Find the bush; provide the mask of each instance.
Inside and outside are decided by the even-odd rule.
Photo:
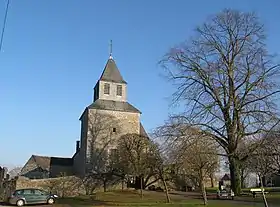
[[[165,191],[160,187],[158,187],[154,190],[161,192]]]
[[[155,189],[157,188],[153,185],[152,185],[148,187],[148,190],[153,191],[157,190]]]

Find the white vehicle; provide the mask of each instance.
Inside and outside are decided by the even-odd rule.
[[[223,190],[220,191],[219,189],[217,192],[217,198],[220,199],[224,198],[229,199],[230,197],[233,201],[235,194],[234,196],[234,192],[230,189],[230,190],[223,189]]]

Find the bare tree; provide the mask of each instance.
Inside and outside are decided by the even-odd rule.
[[[151,156],[149,160],[149,161],[154,167],[154,172],[162,182],[164,187],[166,198],[166,202],[169,203],[171,202],[168,188],[167,181],[171,180],[172,177],[171,177],[173,169],[174,169],[174,163],[172,163],[168,156],[168,152],[166,152],[164,147],[162,147],[157,143],[154,142],[150,144]]]
[[[265,37],[263,25],[259,21],[258,17],[252,13],[244,13],[232,10],[224,10],[196,29],[196,36],[189,41],[178,46],[172,49],[166,55],[162,61],[164,67],[167,71],[167,75],[175,84],[178,88],[174,94],[174,102],[183,102],[188,106],[185,112],[184,116],[188,122],[194,126],[198,126],[209,133],[225,151],[229,161],[230,165],[231,182],[235,193],[240,193],[240,178],[239,161],[245,158],[239,156],[236,151],[241,141],[249,137],[251,140],[255,136],[267,130],[273,126],[276,120],[276,108],[274,102],[274,98],[280,91],[276,84],[279,73],[279,64],[274,64],[272,56],[268,54],[265,43]],[[256,149],[252,148],[249,152],[250,153]]]
[[[92,193],[95,189],[101,185],[103,185],[104,193],[107,189],[107,184],[113,184],[117,179],[115,173],[114,175],[115,170],[112,163],[111,159],[111,155],[117,147],[117,140],[121,133],[121,127],[116,117],[105,112],[95,111],[91,111],[88,116],[88,130],[87,145],[88,143],[87,152],[87,158],[88,156],[87,165],[87,171],[86,175],[84,179],[84,183],[87,189],[88,193]]]
[[[269,148],[265,147],[269,145],[263,145],[262,147],[258,148],[255,152],[255,156],[250,157],[248,164],[251,171],[257,173],[258,177],[259,177],[260,185],[262,190],[262,194],[263,200],[265,207],[268,207],[268,205],[266,197],[264,192],[265,178],[274,174],[275,172],[276,174],[276,169],[274,168],[274,164],[273,157],[268,155],[267,156],[268,149]]]
[[[166,147],[169,152],[169,156],[173,161],[180,169],[179,173],[187,175],[187,177],[191,177],[196,183],[197,181],[203,196],[204,205],[207,205],[207,199],[205,187],[205,182],[209,175],[215,173],[219,167],[219,163],[218,148],[216,142],[208,137],[208,135],[197,129],[180,122],[180,119],[171,119],[171,121],[163,126],[157,129],[159,136],[167,138],[165,143]]]
[[[249,163],[248,160],[243,160],[245,161],[240,161],[239,165],[240,171],[241,187],[242,188],[246,188],[246,180],[248,177],[250,173]]]
[[[185,159],[183,162],[183,166],[186,168],[192,169],[193,171],[194,176],[196,176],[199,181],[202,194],[204,202],[204,205],[207,205],[207,199],[205,187],[205,181],[210,173],[211,173],[216,170],[217,170],[219,163],[219,159],[217,154],[217,147],[212,143],[210,141],[209,143],[209,138],[203,137],[198,137],[190,147],[187,147],[186,151],[183,156]],[[208,140],[205,140],[205,138],[208,139]],[[198,140],[201,139],[203,140]],[[194,155],[196,156],[191,156]]]
[[[200,135],[194,136],[194,138],[188,146],[184,146],[183,152],[180,153],[178,161],[181,163],[182,167],[195,177],[199,182],[199,186],[203,197],[204,205],[207,205],[207,199],[205,187],[205,182],[209,174],[217,170],[219,163],[219,159],[217,153],[217,146],[206,137],[202,134]]]
[[[271,157],[273,162],[272,168],[276,169],[274,170],[276,174],[280,174],[280,130],[278,127],[278,129],[268,135],[268,138],[266,144],[268,150],[267,154],[269,155],[267,156],[273,156]]]
[[[154,150],[152,143],[149,138],[138,134],[126,134],[121,137],[118,142],[118,149],[120,166],[123,166],[124,171],[127,175],[131,175],[139,178],[140,182],[140,191],[141,199],[143,196],[143,190],[150,185],[158,180],[155,176],[157,175],[154,170],[155,165]],[[155,178],[154,180],[150,182],[151,178]]]
[[[280,145],[279,147],[280,141],[279,132],[273,132],[268,134],[262,138],[264,140],[260,140],[258,141],[263,143],[262,144],[254,153],[251,157],[249,157],[247,164],[249,169],[259,175],[263,185],[266,186],[266,177],[279,173],[280,165],[279,166],[280,149]]]

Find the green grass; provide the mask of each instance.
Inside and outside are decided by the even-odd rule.
[[[125,207],[129,206],[133,207],[148,206],[153,207],[168,206],[177,207],[181,206],[192,207],[196,207],[203,206],[202,201],[197,194],[191,194],[189,195],[185,193],[175,194],[170,194],[171,200],[172,202],[169,204],[166,203],[166,198],[164,193],[157,192],[153,192],[145,191],[143,199],[141,199],[138,192],[134,191],[123,191],[125,192],[118,191],[113,192],[97,193],[92,196],[82,196],[70,198],[64,198],[58,200],[58,206],[74,206],[72,207],[81,206],[120,206]],[[261,202],[256,201],[256,203],[252,202],[252,198],[248,198],[248,200],[238,200],[234,201],[228,200],[209,200],[209,207],[239,207],[262,206]],[[279,199],[276,196],[275,199]]]

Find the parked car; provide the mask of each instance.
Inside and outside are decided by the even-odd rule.
[[[217,192],[217,197],[218,199],[227,198],[225,199],[232,198],[230,199],[234,200],[234,196],[235,196],[233,191],[231,190],[233,189],[224,189],[220,191],[219,189]]]
[[[58,196],[54,194],[49,193],[40,189],[29,188],[27,189],[23,189],[15,190],[8,199],[8,203],[12,205],[22,206],[28,204],[44,204],[42,203],[49,204],[54,204],[56,199]]]

